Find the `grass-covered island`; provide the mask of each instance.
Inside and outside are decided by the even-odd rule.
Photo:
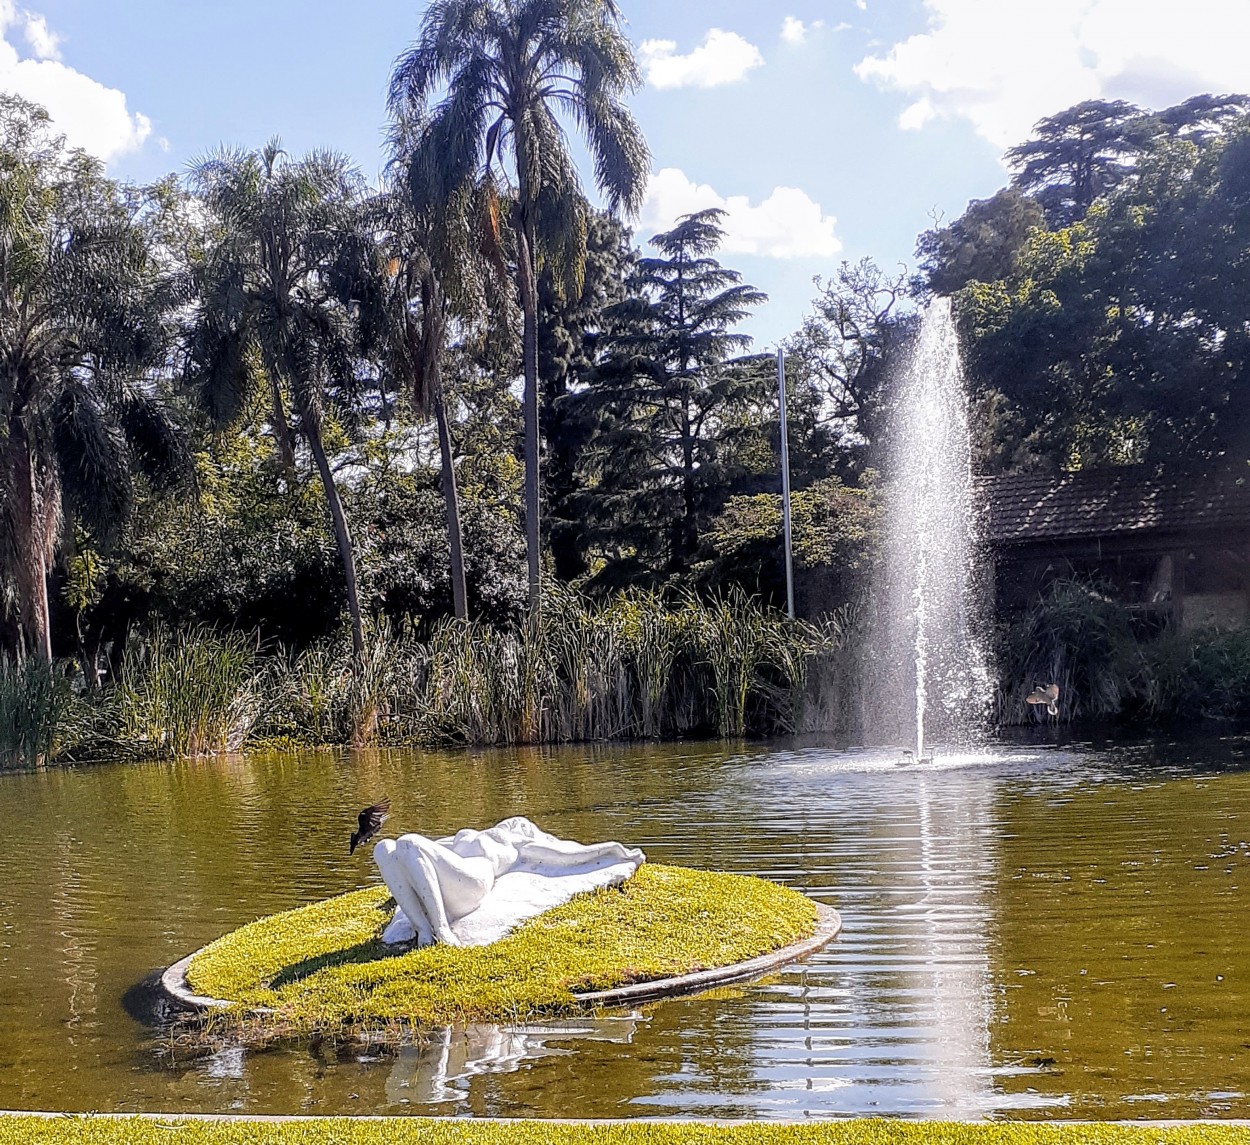
[[[801,941],[815,933],[816,905],[796,891],[753,877],[647,864],[623,887],[580,896],[533,919],[502,940],[483,947],[459,948],[440,945],[398,953],[379,942],[394,906],[384,886],[357,891],[250,923],[210,944],[191,961],[186,979],[197,993],[238,1003],[222,1020],[237,1020],[258,1037],[348,1029],[372,1029],[399,1036],[406,1028],[464,1021],[524,1020],[578,1009],[575,995],[732,965]]]

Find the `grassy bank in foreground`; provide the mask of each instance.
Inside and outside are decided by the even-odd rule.
[[[815,932],[816,913],[812,901],[797,892],[759,878],[646,864],[624,887],[580,896],[533,919],[502,940],[484,947],[458,948],[439,945],[396,955],[378,939],[393,910],[385,887],[369,888],[256,921],[215,941],[191,963],[188,979],[197,992],[275,1011],[271,1017],[255,1020],[258,1036],[362,1026],[386,1028],[391,1024],[441,1025],[459,1021],[522,1020],[574,1010],[573,992],[594,991],[737,963],[799,941]]]
[[[368,1121],[341,1118],[279,1123],[243,1122],[219,1123],[74,1118],[52,1120],[29,1118],[0,1119],[0,1145],[169,1145],[312,1145],[448,1145],[1245,1145],[1250,1142],[1250,1127],[1205,1124],[1164,1129],[1113,1124],[971,1124],[916,1121],[860,1120],[799,1125],[748,1123],[728,1126],[682,1123],[642,1123],[602,1125],[553,1124],[546,1122],[473,1122],[396,1118]]]

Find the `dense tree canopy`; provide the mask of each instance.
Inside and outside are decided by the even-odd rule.
[[[215,423],[230,425],[257,409],[256,398],[267,390],[267,410],[287,468],[293,468],[295,435],[308,444],[332,520],[342,568],[356,656],[363,654],[364,636],[355,557],[348,523],[326,448],[328,421],[339,411],[341,425],[352,421],[373,379],[361,356],[360,289],[376,279],[377,249],[362,229],[362,180],[344,157],[320,152],[292,162],[275,140],[258,152],[223,152],[199,163],[192,181],[211,217],[203,256],[194,267],[202,298],[189,336],[188,379]],[[289,423],[288,404],[297,420]]]
[[[741,461],[734,442],[751,433],[756,420],[750,416],[762,395],[759,364],[736,359],[750,340],[734,328],[766,297],[713,257],[723,237],[720,210],[710,209],[684,218],[677,227],[650,240],[658,255],[638,259],[631,268],[626,297],[608,309],[599,367],[588,389],[586,404],[603,415],[592,513],[599,527],[598,541],[611,552],[611,580],[632,579],[647,572],[661,577],[685,570],[697,551],[700,531],[724,495],[731,468]]]
[[[10,621],[9,642],[19,652],[51,658],[48,580],[68,520],[81,525],[98,544],[109,544],[129,515],[139,472],[165,481],[176,476],[180,454],[176,434],[152,387],[170,349],[171,315],[187,289],[184,279],[160,254],[164,189],[142,192],[123,189],[105,178],[99,164],[52,134],[46,112],[13,96],[0,96],[0,572],[4,579],[0,610]]]
[[[1183,140],[1164,138],[1138,157],[1134,177],[1091,207],[1081,220],[1053,231],[1036,229],[1019,253],[1015,269],[994,281],[969,284],[959,298],[970,341],[970,361],[982,390],[994,396],[999,420],[993,436],[993,465],[1052,465],[1068,467],[1145,461],[1181,464],[1243,462],[1250,458],[1250,373],[1245,278],[1250,247],[1250,217],[1247,213],[1250,137],[1240,133]]]
[[[159,630],[240,629],[265,650],[373,646],[387,633],[434,634],[451,615],[503,630],[523,625],[533,602],[535,555],[548,578],[599,593],[648,586],[713,595],[739,590],[783,600],[776,367],[772,355],[752,355],[743,325],[764,297],[719,257],[723,218],[704,210],[641,243],[614,210],[594,211],[582,196],[564,130],[585,130],[610,207],[636,204],[645,152],[621,101],[636,76],[610,2],[469,0],[430,9],[448,28],[429,25],[395,74],[394,161],[381,188],[368,188],[343,157],[226,150],[205,160],[188,178],[141,189],[119,184],[53,136],[42,111],[9,97],[0,112],[0,653],[76,658],[84,688],[119,675],[129,650]],[[1047,118],[1009,157],[1010,184],[918,237],[916,274],[864,260],[832,267],[816,280],[810,311],[786,343],[799,605],[813,616],[856,601],[875,559],[879,455],[896,372],[930,296],[954,294],[977,416],[977,464],[988,471],[1123,464],[1228,466],[1250,463],[1250,100],[1211,94],[1157,112],[1096,100]],[[535,543],[533,498],[541,498],[545,527]],[[517,90],[504,60],[530,69]]]

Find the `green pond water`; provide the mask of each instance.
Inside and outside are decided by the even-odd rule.
[[[988,761],[943,757],[934,769],[904,768],[888,757],[794,746],[679,745],[476,753],[282,756],[0,775],[0,1108],[288,1113],[786,1117],[886,1114],[909,1116],[1123,1118],[1250,1117],[1250,771],[1250,741],[1229,737],[1178,745],[1005,747]],[[596,1019],[516,1027],[480,1026],[444,1031],[399,1052],[301,1044],[253,1053],[231,1046],[196,1056],[164,1022],[149,982],[153,971],[252,918],[375,881],[369,853],[346,854],[354,810],[385,795],[394,803],[388,828],[436,835],[522,813],[559,835],[641,844],[653,860],[759,874],[799,888],[842,911],[844,936],[820,954],[764,981]]]

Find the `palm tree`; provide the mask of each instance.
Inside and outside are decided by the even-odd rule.
[[[439,0],[428,7],[417,43],[399,59],[392,77],[390,98],[393,114],[426,117],[410,162],[411,179],[419,200],[445,202],[469,185],[510,185],[515,195],[512,220],[516,246],[516,280],[523,313],[525,498],[530,610],[536,612],[540,604],[537,271],[545,263],[568,283],[577,284],[585,254],[588,211],[559,113],[574,121],[594,159],[595,181],[613,209],[638,210],[645,187],[650,157],[638,126],[621,99],[639,83],[639,72],[615,0]]]
[[[257,152],[223,151],[196,163],[191,177],[215,227],[197,269],[202,301],[188,340],[188,376],[207,411],[218,425],[238,422],[263,394],[266,406],[281,415],[287,401],[297,419],[288,430],[306,441],[321,481],[343,570],[355,660],[360,663],[364,647],[363,624],[354,552],[348,523],[326,450],[324,432],[331,405],[350,406],[362,382],[356,310],[343,285],[366,282],[374,243],[361,229],[362,179],[343,157],[322,151],[291,162],[275,139]],[[287,431],[275,423],[279,439]]]
[[[490,301],[498,304],[494,289],[499,277],[492,269],[502,265],[499,234],[495,233],[480,187],[464,187],[448,200],[436,203],[416,200],[409,174],[413,142],[421,133],[412,120],[400,118],[393,130],[389,189],[372,201],[385,262],[384,281],[378,296],[383,308],[377,322],[384,373],[405,385],[415,410],[422,415],[434,414],[439,442],[441,481],[447,519],[454,614],[459,619],[468,619],[467,590],[459,502],[443,373],[450,324],[473,325],[482,323]],[[484,259],[475,256],[492,248],[496,255]]]
[[[103,544],[115,534],[130,510],[136,469],[165,480],[180,474],[185,455],[150,380],[165,361],[172,307],[177,301],[177,275],[164,270],[155,249],[153,200],[106,180],[99,164],[52,135],[46,111],[17,97],[0,95],[0,581],[15,613],[16,652],[51,660],[48,577],[68,517],[74,519]]]

